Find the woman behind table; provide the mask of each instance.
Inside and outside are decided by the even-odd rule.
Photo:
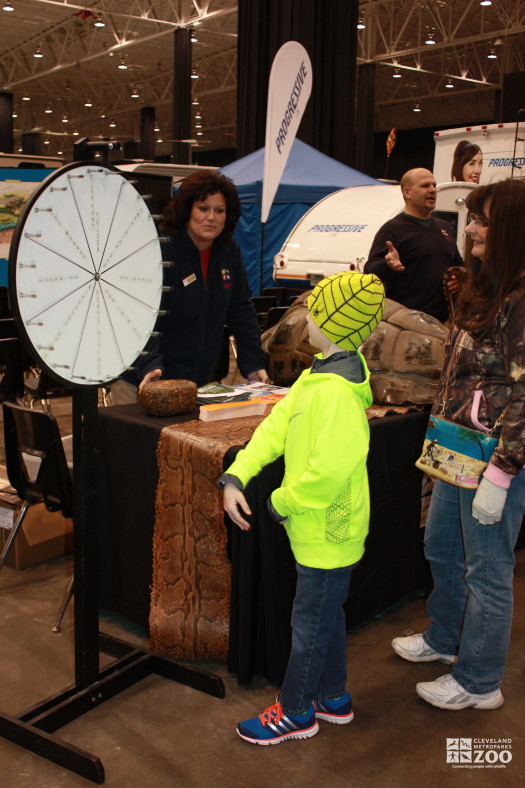
[[[224,324],[228,325],[236,340],[239,371],[249,380],[268,381],[265,355],[260,346],[260,331],[254,306],[252,302],[241,252],[232,235],[240,214],[240,203],[234,184],[223,175],[211,170],[200,173],[194,173],[185,179],[164,212],[160,232],[169,238],[163,245],[163,258],[174,263],[167,271],[166,284],[172,288],[165,304],[168,314],[160,319],[156,328],[162,334],[147,347],[149,354],[141,364],[137,381],[123,375],[127,381],[142,384],[162,378],[194,380],[199,386],[209,382],[222,347]],[[136,400],[136,388],[132,388],[129,402]],[[123,404],[124,400],[118,391],[118,403]]]
[[[468,182],[478,184],[480,179],[483,161],[482,151],[477,144],[463,140],[458,143],[454,152],[453,163],[451,173],[451,180]]]
[[[476,491],[461,489],[440,480],[435,483],[426,523],[425,553],[431,565],[434,587],[426,605],[430,623],[425,633],[393,639],[392,646],[398,655],[411,662],[439,661],[453,665],[450,675],[416,685],[417,694],[435,707],[454,710],[468,708],[495,709],[504,703],[500,687],[504,673],[512,620],[512,596],[514,549],[525,511],[525,449],[524,445],[525,401],[525,180],[506,180],[477,188],[466,197],[471,218],[465,230],[472,240],[469,280],[460,293],[455,321],[446,344],[444,370],[454,345],[455,358],[450,371],[446,417],[469,428],[490,429],[501,417],[501,426],[493,433],[499,440]],[[444,397],[442,379],[435,403]]]

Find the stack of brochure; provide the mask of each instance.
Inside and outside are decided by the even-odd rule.
[[[199,419],[207,421],[259,415],[267,415],[275,403],[285,396],[289,389],[259,382],[249,382],[236,386],[228,386],[221,384],[211,383],[198,389],[197,402],[200,406]]]

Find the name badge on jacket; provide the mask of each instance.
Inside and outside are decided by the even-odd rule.
[[[191,274],[191,275],[182,280],[183,284],[185,287],[187,286],[195,281],[196,281],[196,276],[195,274]]]

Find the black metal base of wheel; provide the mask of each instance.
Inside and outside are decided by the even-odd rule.
[[[219,676],[180,664],[172,660],[159,657],[145,650],[134,648],[125,642],[101,633],[99,639],[100,650],[118,658],[98,674],[97,680],[86,686],[72,685],[56,695],[46,699],[15,717],[0,712],[0,735],[9,740],[97,784],[101,784],[105,781],[104,765],[97,756],[53,735],[59,729],[150,675],[156,674],[219,698],[224,698],[225,692],[223,681]]]

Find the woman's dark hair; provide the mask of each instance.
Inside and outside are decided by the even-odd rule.
[[[482,152],[479,146],[466,140],[463,140],[458,143],[454,152],[451,174],[451,181],[463,181],[463,168],[476,154]]]
[[[212,170],[207,170],[194,173],[183,180],[176,194],[164,210],[160,230],[181,234],[189,220],[193,204],[197,201],[203,201],[209,196],[219,193],[223,195],[226,203],[226,219],[224,228],[220,236],[227,242],[231,241],[241,211],[239,198],[233,182],[225,176]]]
[[[525,181],[521,179],[507,179],[477,188],[469,193],[466,199],[467,210],[489,221],[485,245],[485,252],[482,260],[469,254],[465,255],[465,262],[470,272],[469,279],[460,292],[455,320],[457,325],[479,336],[483,335],[491,326],[499,309],[520,276],[525,270]],[[489,217],[483,212],[489,209]]]

